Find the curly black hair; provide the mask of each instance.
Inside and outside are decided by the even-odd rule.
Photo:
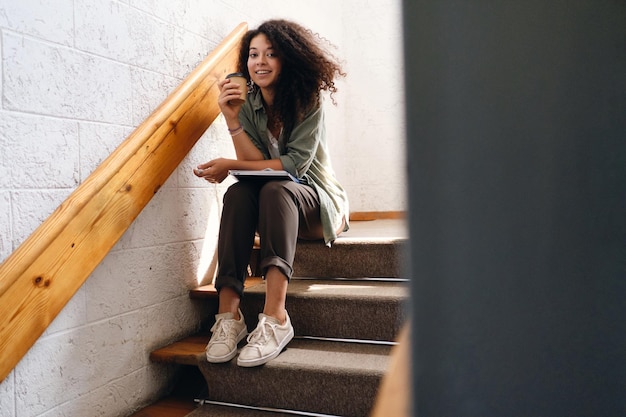
[[[251,40],[259,34],[265,34],[282,63],[282,69],[275,88],[273,111],[282,123],[286,133],[290,133],[297,123],[302,120],[307,113],[319,105],[321,90],[330,91],[331,97],[337,90],[334,80],[336,76],[345,76],[338,60],[325,48],[331,44],[312,31],[294,22],[281,19],[277,20],[269,20],[261,24],[257,29],[249,30],[242,39],[239,52],[238,69],[250,80],[247,64]]]

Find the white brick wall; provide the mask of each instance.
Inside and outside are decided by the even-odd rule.
[[[333,133],[331,150],[337,174],[350,193],[352,211],[404,210],[404,177],[400,44],[400,8],[398,0],[330,2],[227,0],[0,0],[1,109],[0,115],[0,261],[4,260],[153,110],[241,20],[253,27],[267,18],[282,17],[297,20],[334,42],[350,76],[339,84],[338,107],[328,106],[329,131]],[[221,196],[229,183],[213,187],[195,178],[190,171],[197,163],[221,156],[234,156],[222,118],[218,119],[86,282],[10,375],[0,383],[0,417],[61,416],[122,416],[158,397],[171,379],[175,368],[150,364],[149,352],[194,330],[206,314],[205,305],[188,299],[188,290],[209,277],[214,256]]]

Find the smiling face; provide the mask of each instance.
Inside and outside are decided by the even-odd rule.
[[[251,80],[260,88],[266,101],[272,96],[281,71],[282,65],[281,59],[276,54],[266,35],[261,33],[252,38],[250,44],[247,65]]]

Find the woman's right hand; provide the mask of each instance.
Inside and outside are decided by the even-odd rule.
[[[199,165],[193,170],[194,174],[200,178],[203,178],[211,183],[221,183],[229,175],[229,171],[233,165],[233,159],[218,158]]]
[[[218,98],[218,104],[222,113],[226,119],[227,123],[230,120],[236,122],[238,119],[238,115],[243,103],[235,101],[231,102],[231,100],[239,98],[242,92],[239,84],[232,82],[228,79],[224,79],[218,83],[220,94]],[[229,126],[229,128],[233,128],[237,126]]]

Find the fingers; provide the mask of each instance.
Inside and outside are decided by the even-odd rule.
[[[224,79],[218,83],[218,86],[220,93],[226,92],[233,89],[233,87],[238,86],[236,83],[232,83],[230,79]]]
[[[239,98],[242,92],[239,84],[232,82],[229,79],[221,81],[219,84],[220,92],[219,102],[226,103],[228,104],[230,100]]]
[[[213,177],[211,173],[211,167],[203,169],[201,168],[197,168],[193,170],[194,174],[200,178],[202,178],[212,183],[215,182]]]
[[[221,183],[225,178],[215,168],[211,166],[202,168],[204,164],[193,170],[194,173],[197,177],[202,178],[211,183]]]
[[[212,183],[222,183],[228,176],[232,161],[224,158],[217,158],[198,165],[193,171],[196,176],[204,179]]]
[[[197,168],[193,170],[194,174],[199,177],[206,177],[212,174],[212,167],[207,165],[209,164],[207,162],[206,164],[202,164],[197,167]]]
[[[240,94],[241,92],[241,87],[238,83],[232,82],[229,80],[224,80],[227,82],[223,84],[222,85],[221,91],[224,91],[230,94]]]

